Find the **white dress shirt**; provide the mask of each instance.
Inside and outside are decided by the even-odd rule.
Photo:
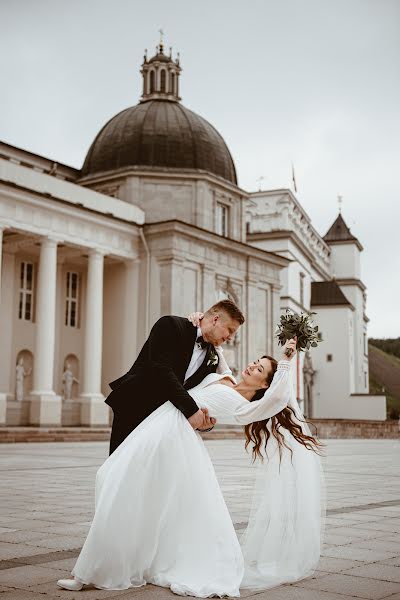
[[[206,348],[202,348],[201,344],[200,344],[195,341],[192,356],[185,375],[185,381],[195,373],[203,362],[206,355]],[[197,329],[196,341],[199,336],[202,336],[201,328],[199,326]]]
[[[206,349],[201,347],[201,345],[195,341],[194,347],[191,359],[186,372],[185,377],[185,381],[190,377],[196,372],[203,362],[206,354]],[[231,375],[232,373],[227,364],[223,356],[223,352],[221,346],[216,347],[216,351],[219,356],[219,363],[217,367],[217,373]],[[199,326],[197,329],[196,341],[198,337],[202,336],[202,332]]]

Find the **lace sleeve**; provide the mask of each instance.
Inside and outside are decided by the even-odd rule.
[[[238,424],[245,425],[272,417],[277,414],[287,406],[290,401],[292,392],[291,365],[289,361],[282,360],[278,363],[278,367],[270,387],[265,391],[264,395],[259,401],[249,402],[236,408],[234,416],[235,420]]]

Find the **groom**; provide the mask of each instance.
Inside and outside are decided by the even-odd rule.
[[[188,319],[175,316],[163,316],[155,324],[136,361],[127,373],[109,384],[113,391],[109,395],[105,401],[113,409],[114,415],[110,444],[110,455],[134,429],[148,416],[160,406],[169,400],[182,412],[194,429],[203,430],[213,424],[207,416],[198,406],[187,390],[197,385],[210,373],[218,371],[219,358],[215,348],[231,339],[245,319],[239,308],[230,300],[222,300],[206,311],[199,327],[194,327]],[[226,362],[220,372],[225,372]]]

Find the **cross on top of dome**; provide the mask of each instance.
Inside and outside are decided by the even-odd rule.
[[[168,56],[164,53],[163,30],[160,28],[160,42],[156,49],[156,54],[148,60],[147,57],[147,50],[145,51],[144,60],[141,71],[143,78],[143,92],[140,102],[145,102],[149,100],[160,99],[178,102],[181,100],[179,93],[179,78],[181,70],[179,53],[174,61],[172,55],[172,47]]]

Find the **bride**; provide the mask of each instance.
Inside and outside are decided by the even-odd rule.
[[[240,597],[239,588],[261,590],[306,577],[312,573],[319,561],[321,521],[319,441],[312,437],[294,397],[290,362],[295,354],[296,340],[292,339],[283,348],[283,359],[277,363],[272,357],[264,356],[249,364],[237,384],[229,377],[212,373],[189,392],[195,401],[222,424],[245,425],[246,445],[253,444],[252,454],[258,465],[248,525],[240,544],[203,440],[179,410],[170,401],[163,404],[142,422],[107,459],[97,472],[95,490],[95,513],[88,535],[72,572],[74,579],[59,580],[57,584],[64,589],[79,590],[87,583],[101,589],[121,590],[151,584],[170,588],[175,594],[202,597]],[[289,360],[285,352],[288,348],[293,349]],[[157,377],[156,369],[151,377]]]

